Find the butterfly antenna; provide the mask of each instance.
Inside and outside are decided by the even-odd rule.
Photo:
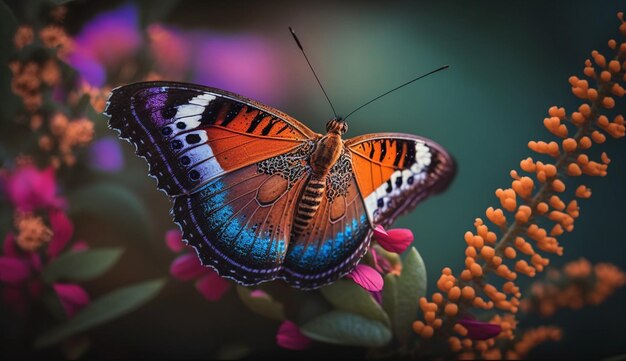
[[[395,91],[416,81],[432,74],[446,69],[449,68],[449,65],[444,65],[444,66],[411,80],[388,91],[376,97],[362,105],[357,108],[351,112],[345,117],[343,119],[344,121],[351,115],[362,108],[379,99]]]
[[[339,119],[334,107],[327,94],[313,68],[297,36],[294,31],[290,26],[289,29],[293,37],[299,48],[303,54],[307,62],[317,81],[327,100],[334,114],[336,119]]]

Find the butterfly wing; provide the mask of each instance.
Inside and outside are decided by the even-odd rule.
[[[183,231],[183,238],[195,248],[203,264],[212,266],[222,275],[244,284],[253,284],[276,278],[287,248],[294,203],[309,169],[306,161],[312,150],[313,139],[319,136],[294,119],[276,110],[240,96],[219,90],[190,84],[163,82],[146,82],[133,84],[115,89],[109,98],[105,112],[110,118],[109,125],[120,132],[120,136],[135,145],[137,154],[148,160],[150,174],[157,179],[159,188],[174,198],[173,216]]]
[[[150,175],[157,179],[159,188],[171,196],[192,193],[211,180],[235,170],[258,162],[276,155],[285,153],[298,147],[302,142],[319,136],[294,119],[274,109],[235,94],[216,89],[190,84],[166,82],[143,82],[129,85],[114,89],[110,96],[104,113],[110,117],[109,126],[120,132],[120,136],[135,145],[137,154],[148,161]]]
[[[349,150],[344,149],[338,161],[331,169],[326,181],[326,190],[322,197],[318,210],[308,227],[295,239],[291,239],[284,263],[282,277],[293,286],[306,289],[316,288],[332,282],[351,271],[367,251],[372,232],[363,199],[360,195],[354,174]]]
[[[453,157],[438,144],[428,139],[408,134],[396,133],[375,133],[346,140],[345,144],[351,152],[355,178],[364,201],[367,215],[372,225],[379,225],[388,226],[400,215],[414,209],[418,203],[431,194],[443,191],[449,184],[455,175],[456,169]]]

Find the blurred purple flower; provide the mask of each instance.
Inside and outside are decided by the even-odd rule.
[[[0,175],[0,181],[4,192],[17,210],[23,212],[31,212],[38,208],[56,208],[61,207],[64,203],[64,199],[56,197],[56,192],[57,188],[54,168],[50,167],[43,170],[39,170],[33,165],[28,164],[20,166],[11,173]]]
[[[197,42],[196,64],[194,65],[195,75],[193,81],[202,84],[231,91],[266,102],[274,101],[279,98],[279,89],[277,85],[281,83],[280,79],[281,73],[280,60],[270,43],[266,40],[253,35],[230,35],[232,36],[202,34]]]
[[[250,296],[254,298],[270,298],[270,297],[265,291],[258,289],[257,289],[250,292]]]
[[[375,227],[373,237],[382,248],[390,252],[399,253],[403,253],[414,240],[414,236],[411,230],[402,228],[385,230],[382,226],[379,225]]]
[[[69,63],[78,70],[84,79],[94,86],[100,87],[104,84],[106,76],[105,69],[120,65],[127,58],[135,54],[141,44],[142,39],[138,28],[138,12],[136,7],[130,3],[114,10],[102,13],[94,18],[85,25],[75,39],[75,49],[69,56]]]
[[[83,288],[76,284],[55,283],[53,287],[68,317],[69,318],[73,317],[75,313],[86,306],[89,302],[89,296]]]
[[[350,273],[344,276],[351,279],[360,286],[366,290],[372,292],[378,292],[382,290],[383,286],[383,279],[380,273],[379,273],[373,268],[369,266],[362,264],[358,264],[354,270]]]
[[[460,318],[457,322],[464,326],[468,331],[467,337],[474,340],[486,340],[494,337],[500,334],[501,330],[502,330],[500,325],[484,322],[479,321],[466,317],[464,318]]]
[[[121,170],[124,165],[124,160],[121,147],[118,140],[112,137],[104,137],[92,143],[89,150],[90,158],[90,165],[97,170],[108,172],[116,172]]]
[[[160,24],[153,24],[148,27],[147,32],[150,43],[150,48],[154,58],[159,73],[172,80],[181,80],[189,70],[191,62],[194,57],[193,51],[194,47],[193,41],[191,36],[176,29],[167,27]]]
[[[295,323],[287,320],[280,325],[276,335],[276,339],[277,345],[283,348],[293,350],[303,350],[308,348],[312,345],[312,340],[303,334]]]

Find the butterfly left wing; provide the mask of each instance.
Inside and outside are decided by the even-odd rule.
[[[203,264],[213,267],[221,274],[247,286],[276,278],[286,252],[293,209],[301,184],[308,173],[307,161],[314,139],[319,136],[296,120],[277,110],[238,95],[217,89],[191,84],[167,82],[142,82],[114,89],[109,98],[105,112],[110,117],[109,126],[134,145],[138,154],[147,160],[150,174],[157,179],[159,188],[174,199],[173,215],[183,232],[183,238],[195,248]]]
[[[375,133],[348,139],[345,144],[351,152],[354,172],[360,193],[364,200],[368,217],[372,225],[389,226],[398,216],[415,208],[417,204],[431,194],[443,191],[449,184],[455,175],[456,169],[454,161],[450,154],[442,147],[431,140],[413,135],[400,133]]]

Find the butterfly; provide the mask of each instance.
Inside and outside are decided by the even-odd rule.
[[[150,176],[156,178],[158,185],[173,201],[172,216],[181,229],[186,243],[194,247],[203,265],[212,267],[222,276],[243,285],[252,285],[280,278],[295,288],[314,289],[330,283],[352,271],[367,252],[375,225],[388,226],[400,215],[411,210],[423,199],[446,188],[455,174],[454,159],[437,143],[415,135],[396,133],[374,133],[343,140],[342,135],[348,130],[347,122],[335,117],[326,124],[326,135],[316,133],[295,119],[271,107],[227,91],[193,84],[160,81],[135,83],[114,89],[109,96],[104,114],[109,117],[109,126],[136,147],[136,153],[147,160]]]

